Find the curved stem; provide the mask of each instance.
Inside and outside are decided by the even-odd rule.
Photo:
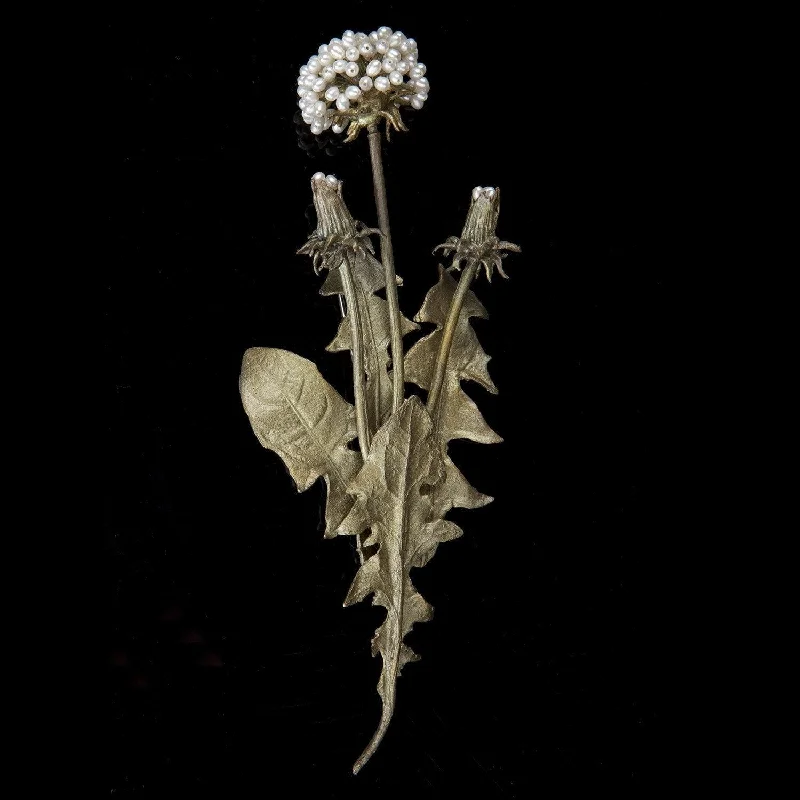
[[[477,273],[479,263],[473,260],[462,272],[456,291],[453,297],[445,326],[442,331],[442,337],[435,367],[434,376],[428,395],[427,409],[432,419],[436,420],[437,409],[453,339],[466,294]]]
[[[340,267],[341,274],[351,331],[354,393],[356,421],[359,443],[363,459],[366,460],[370,447],[370,434],[367,422],[365,391],[365,375],[360,314],[349,260],[345,258]]]
[[[381,258],[386,274],[386,293],[389,306],[389,316],[391,340],[391,353],[393,368],[393,411],[397,410],[403,402],[404,394],[404,371],[402,339],[396,277],[390,231],[386,191],[381,152],[381,135],[376,123],[368,127],[368,137],[373,178],[374,193],[381,233]]]

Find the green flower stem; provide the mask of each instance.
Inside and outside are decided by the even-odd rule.
[[[428,394],[427,409],[431,417],[435,422],[437,418],[437,409],[454,335],[466,295],[477,273],[479,262],[472,259],[462,273],[455,293],[453,297],[445,326],[442,332],[442,337],[436,363],[433,381]]]
[[[381,258],[386,274],[386,294],[389,307],[389,315],[391,339],[390,343],[393,371],[393,411],[397,411],[404,399],[404,372],[403,351],[396,277],[390,231],[386,191],[381,152],[381,134],[376,123],[368,127],[368,135],[375,199],[381,233]]]

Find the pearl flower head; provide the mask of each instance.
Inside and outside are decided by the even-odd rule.
[[[373,234],[380,235],[380,231],[366,227],[362,222],[354,220],[344,202],[342,194],[342,181],[333,176],[318,172],[311,177],[313,199],[318,221],[317,228],[297,253],[312,256],[314,271],[318,274],[324,269],[337,269],[346,258],[368,252],[374,255],[374,248],[368,237]]]
[[[353,141],[361,131],[385,119],[388,139],[390,130],[407,130],[400,115],[400,108],[407,105],[419,111],[428,98],[429,88],[425,64],[419,62],[417,41],[387,27],[382,27],[368,34],[347,30],[340,37],[320,46],[318,50],[299,71],[297,95],[303,119],[316,136],[331,127],[334,133],[349,132],[346,141]]]

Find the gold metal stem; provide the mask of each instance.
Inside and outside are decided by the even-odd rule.
[[[373,178],[374,193],[381,233],[381,258],[386,274],[386,294],[389,307],[389,315],[391,339],[391,353],[393,369],[393,411],[397,411],[404,399],[404,374],[403,353],[399,306],[396,277],[390,231],[386,190],[381,153],[381,135],[376,123],[368,127],[368,137]]]
[[[477,273],[479,263],[473,260],[462,273],[455,293],[453,297],[447,320],[442,332],[442,339],[437,357],[433,381],[428,394],[427,407],[429,413],[434,422],[437,418],[436,407],[440,396],[453,339],[466,294]]]
[[[362,457],[366,460],[371,444],[366,410],[364,361],[362,345],[362,332],[360,316],[349,259],[345,258],[340,267],[351,332],[352,346],[351,352],[353,365],[353,377],[356,423]]]

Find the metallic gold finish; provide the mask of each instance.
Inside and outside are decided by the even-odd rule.
[[[256,435],[263,446],[276,452],[283,460],[299,491],[305,491],[322,475],[327,487],[326,526],[325,537],[333,537],[353,504],[346,490],[362,463],[361,455],[347,448],[347,443],[355,438],[354,409],[326,382],[312,362],[288,351],[270,348],[252,348],[245,351],[240,378],[240,391],[244,407]]]
[[[388,610],[372,641],[373,655],[381,654],[382,666],[378,689],[383,706],[377,730],[352,769],[356,774],[368,761],[384,737],[395,708],[397,679],[404,665],[419,658],[403,641],[415,623],[431,620],[433,609],[412,586],[410,569],[426,565],[440,544],[463,535],[460,527],[443,518],[451,508],[479,508],[493,500],[472,487],[448,456],[448,442],[459,437],[486,444],[503,441],[487,424],[477,406],[461,388],[461,381],[473,380],[492,393],[498,392],[487,371],[488,360],[469,321],[473,317],[487,318],[487,312],[470,288],[481,266],[489,279],[495,266],[505,278],[501,262],[507,251],[520,248],[496,237],[500,190],[476,188],[461,237],[452,237],[438,248],[454,255],[449,269],[439,268],[439,280],[429,291],[414,321],[434,324],[436,329],[419,340],[403,358],[402,337],[417,326],[399,313],[378,133],[373,124],[369,136],[381,233],[383,265],[375,258],[369,235],[378,232],[353,219],[343,200],[341,181],[318,174],[312,180],[318,227],[299,252],[312,256],[315,271],[329,270],[320,294],[344,296],[347,309],[328,351],[350,350],[352,356],[355,406],[348,404],[322,377],[313,363],[285,350],[253,347],[245,352],[239,383],[243,404],[259,442],[280,455],[301,492],[323,476],[327,486],[325,537],[355,535],[361,563],[343,604],[350,605],[372,595],[372,602]],[[403,400],[403,375],[428,392],[427,407],[416,395]],[[360,453],[347,447],[357,436]],[[386,301],[375,293],[386,287]],[[390,345],[394,370],[388,370]],[[452,270],[463,270],[457,283]]]
[[[418,397],[409,397],[375,437],[372,449],[361,470],[351,484],[350,491],[356,498],[353,508],[340,527],[339,533],[358,535],[368,528],[372,531],[365,543],[366,547],[377,543],[380,549],[359,568],[344,602],[345,606],[362,600],[371,593],[374,604],[387,608],[386,620],[376,631],[372,644],[373,655],[380,653],[383,663],[378,689],[383,705],[381,720],[376,732],[352,769],[356,774],[370,758],[385,734],[394,711],[396,682],[404,665],[420,657],[402,642],[415,623],[431,620],[434,610],[414,588],[409,575],[411,568],[424,566],[433,555],[439,543],[451,540],[461,535],[463,531],[453,523],[436,517],[431,489],[444,480],[444,465],[440,448],[434,437],[433,423]]]
[[[337,111],[332,114],[333,120],[341,125],[349,122],[345,142],[353,142],[362,130],[376,128],[383,118],[386,122],[386,135],[389,140],[391,129],[402,131],[408,130],[401,117],[399,103],[408,104],[409,98],[414,95],[415,91],[407,86],[392,87],[391,91],[386,93],[373,89],[363,93],[359,105],[355,108],[344,111]],[[344,88],[348,85],[357,85],[356,81],[347,82],[340,80],[335,83],[339,88]]]

